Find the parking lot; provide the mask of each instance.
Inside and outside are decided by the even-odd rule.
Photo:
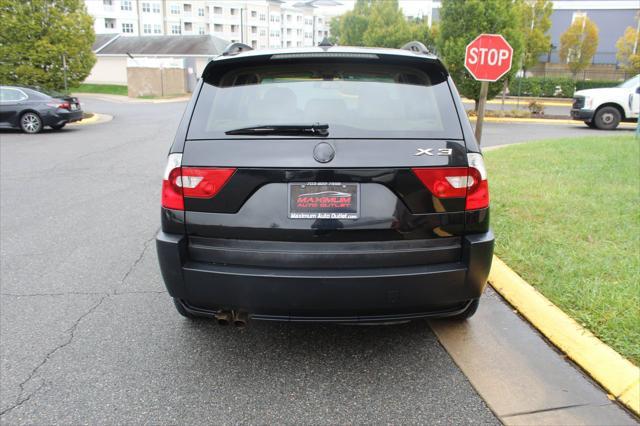
[[[0,133],[0,159],[1,281],[0,320],[2,343],[0,418],[3,424],[230,423],[354,423],[499,424],[502,413],[491,410],[460,364],[448,351],[453,341],[441,342],[446,330],[436,336],[426,321],[383,327],[298,325],[253,322],[245,329],[221,327],[210,321],[189,322],[177,314],[164,288],[157,265],[154,238],[159,228],[160,183],[167,152],[185,103],[126,103],[85,96],[84,109],[114,116],[108,123],[76,126],[35,135],[6,131]],[[594,134],[585,125],[554,125],[485,123],[484,147],[554,137]],[[518,330],[525,344],[544,346],[545,355],[567,364],[531,330],[493,294],[485,303],[506,316],[507,329]],[[585,378],[591,397],[578,404],[607,407],[589,414],[594,418],[617,418],[633,424],[633,420]],[[581,378],[581,373],[566,364],[571,374]],[[523,414],[527,408],[518,408],[513,415]]]

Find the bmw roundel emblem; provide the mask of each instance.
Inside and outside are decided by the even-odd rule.
[[[313,155],[315,160],[321,163],[328,163],[334,158],[335,154],[335,150],[330,143],[322,142],[318,144],[314,147]]]

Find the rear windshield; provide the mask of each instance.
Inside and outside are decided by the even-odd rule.
[[[440,72],[430,76],[428,71],[412,67],[394,67],[372,64],[316,64],[278,65],[244,68],[227,73],[213,83],[204,83],[197,101],[189,129],[188,139],[228,138],[226,131],[256,126],[328,124],[329,138],[441,138],[462,139],[461,128],[447,82]]]

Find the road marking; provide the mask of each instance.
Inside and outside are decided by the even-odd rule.
[[[640,415],[640,369],[622,356],[572,319],[529,284],[497,257],[494,255],[489,281],[492,287],[499,293],[523,316],[555,345],[584,370],[615,398],[635,413]]]

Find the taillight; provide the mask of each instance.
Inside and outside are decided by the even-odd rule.
[[[68,102],[63,102],[61,103],[48,103],[47,105],[51,107],[64,109],[69,110],[71,109],[70,103]]]
[[[166,208],[178,210],[184,210],[184,198],[211,198],[215,196],[226,183],[235,171],[235,168],[215,168],[181,167],[182,154],[170,154],[164,176],[162,190],[162,206]]]
[[[489,206],[489,196],[486,172],[481,154],[472,153],[468,155],[469,167],[445,167],[423,168],[412,168],[413,172],[435,197],[440,198],[462,198],[466,197],[465,210],[473,210],[485,208]]]
[[[184,210],[184,204],[182,188],[178,183],[181,177],[181,166],[182,154],[170,154],[168,160],[163,177],[162,190],[162,206],[169,209]]]
[[[465,209],[468,210],[473,210],[487,208],[490,202],[486,168],[485,167],[482,155],[478,153],[469,153],[467,155],[469,167],[469,175],[474,177],[476,184],[468,188]]]

